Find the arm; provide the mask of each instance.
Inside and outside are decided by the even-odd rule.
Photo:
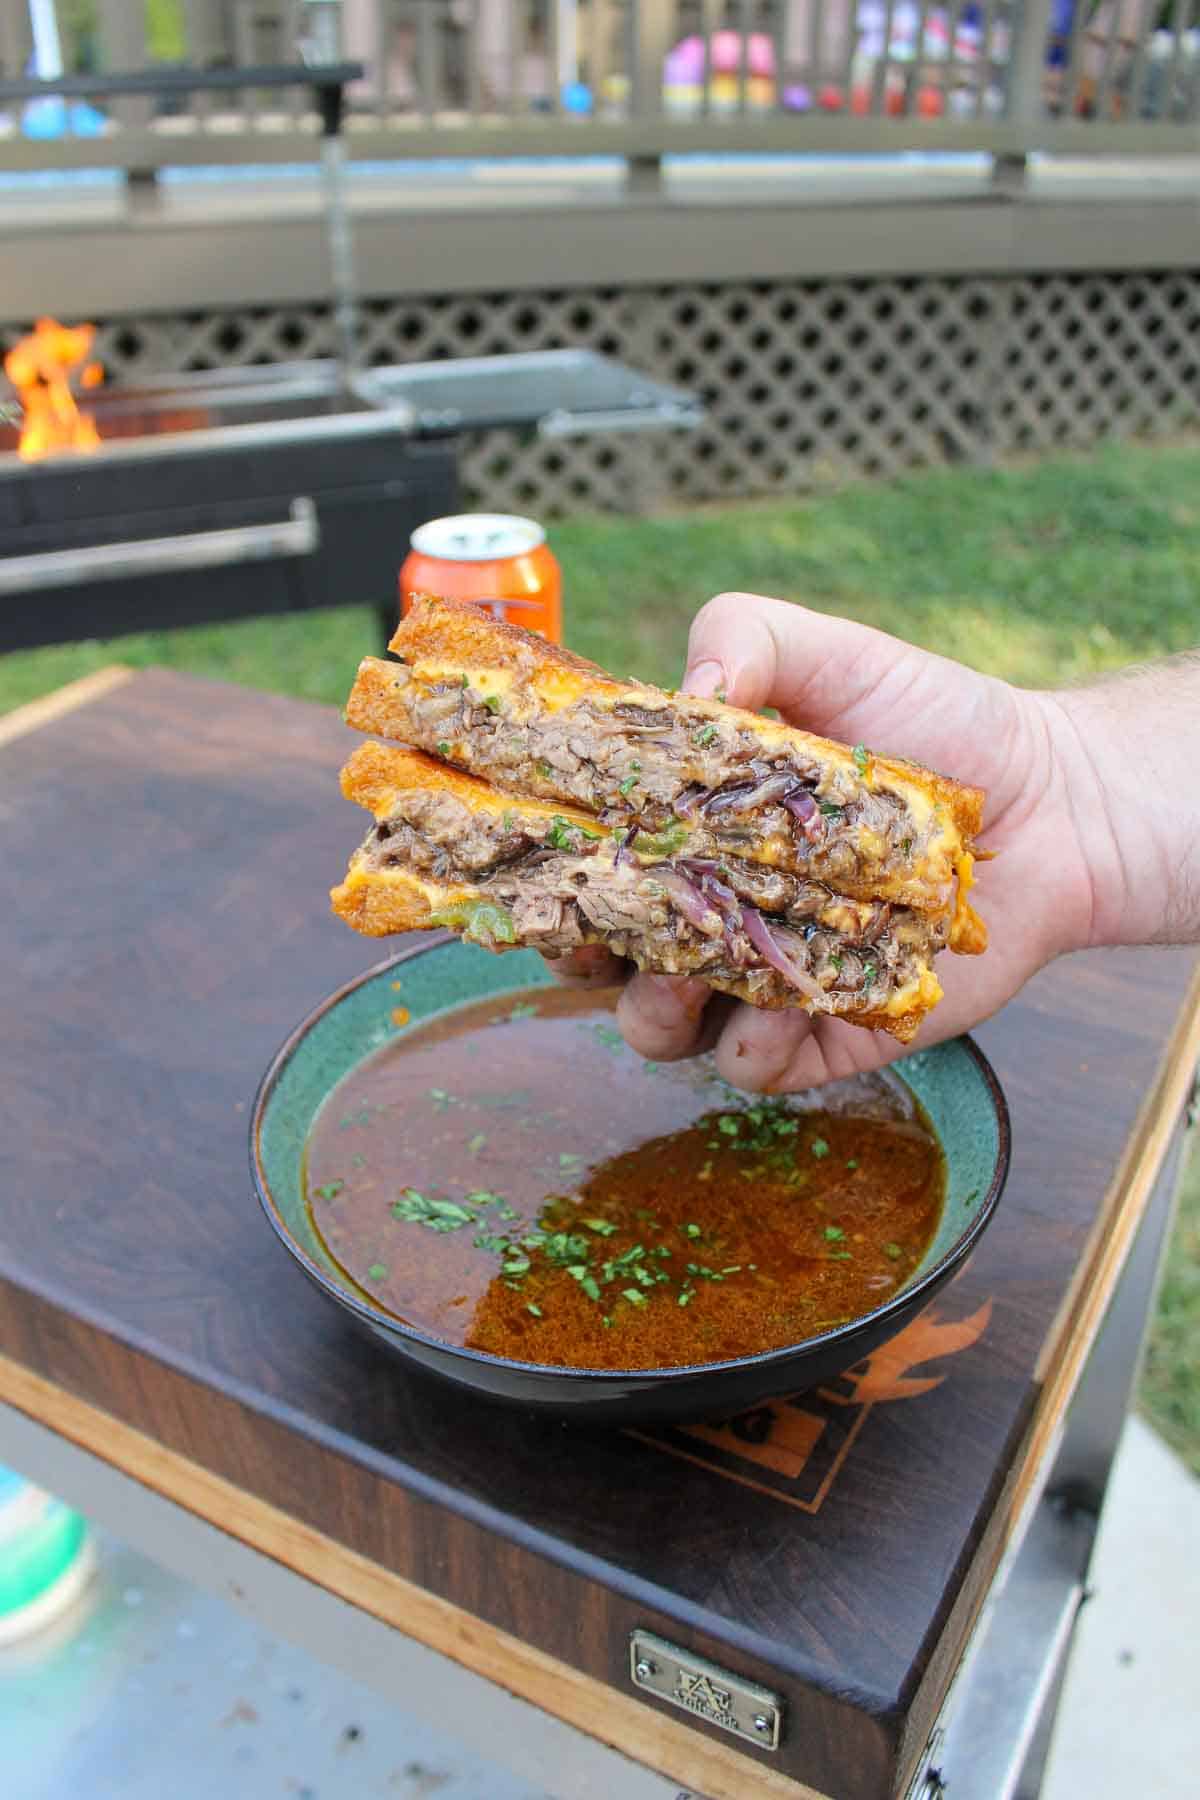
[[[1092,685],[1051,695],[1030,696],[1050,714],[1054,746],[1091,887],[1091,910],[1084,946],[1200,942],[1200,652],[1192,651],[1153,665],[1131,668]]]
[[[1058,954],[1088,945],[1200,940],[1200,654],[1120,676],[1091,688],[1059,694],[1029,693],[851,622],[755,595],[722,595],[702,609],[692,628],[684,687],[756,709],[773,704],[786,719],[845,742],[867,742],[979,784],[989,791],[982,845],[997,857],[981,866],[975,898],[992,931],[992,947],[983,958],[948,957],[940,965],[947,995],[918,1035],[917,1048],[966,1030],[1002,1006],[1038,968]],[[638,974],[626,985],[617,1017],[630,1043],[645,1056],[667,1061],[713,1047],[721,1075],[744,1088],[786,1092],[880,1065],[905,1053],[893,1041],[798,1012],[769,1013],[717,998],[700,981]],[[592,977],[613,979],[611,962]]]

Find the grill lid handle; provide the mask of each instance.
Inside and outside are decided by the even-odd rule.
[[[84,547],[0,559],[0,597],[136,576],[230,566],[250,562],[310,556],[320,547],[320,528],[313,499],[301,496],[292,501],[287,521]]]

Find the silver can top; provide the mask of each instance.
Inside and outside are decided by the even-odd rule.
[[[412,533],[411,546],[419,554],[454,562],[492,562],[529,553],[545,542],[545,531],[535,521],[515,515],[479,513],[444,517],[424,523]]]

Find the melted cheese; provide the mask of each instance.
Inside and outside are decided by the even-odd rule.
[[[889,998],[883,1009],[888,1016],[895,1017],[915,1011],[925,1012],[935,1006],[942,997],[943,991],[941,985],[932,969],[925,967],[919,976],[897,988]]]
[[[523,680],[515,670],[490,664],[474,665],[457,658],[449,664],[419,657],[409,664],[414,676],[422,682],[460,681],[465,674],[470,689],[479,696],[495,695],[504,700],[506,710],[513,719],[525,719],[538,714],[555,713],[572,704],[592,689],[592,679],[569,669],[559,669],[549,664],[540,668],[532,681]],[[595,694],[596,699],[602,703],[601,694]]]
[[[949,943],[952,950],[962,954],[980,954],[987,948],[987,928],[970,903],[968,896],[975,883],[973,856],[961,850],[955,860],[957,879],[957,891],[949,935]]]

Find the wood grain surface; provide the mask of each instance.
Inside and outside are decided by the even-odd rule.
[[[278,1043],[310,1006],[379,955],[328,915],[325,898],[361,828],[336,787],[351,736],[328,711],[159,672],[141,675],[0,748],[1,956],[10,982],[0,1054],[5,1200],[0,1241],[0,1395],[41,1414],[57,1393],[56,1429],[106,1414],[155,1448],[154,1486],[186,1466],[212,1477],[216,1522],[241,1533],[321,1581],[344,1555],[429,1595],[467,1623],[447,1649],[467,1661],[510,1640],[613,1693],[611,1712],[590,1727],[705,1793],[738,1792],[712,1765],[773,1770],[772,1790],[872,1800],[893,1794],[916,1753],[1003,1540],[1031,1447],[1069,1390],[1072,1348],[1085,1342],[1188,1083],[1194,956],[1180,951],[1109,953],[1059,963],[978,1034],[1007,1090],[1015,1124],[1013,1174],[997,1217],[965,1272],[904,1338],[822,1394],[781,1401],[708,1429],[643,1437],[557,1425],[460,1396],[400,1369],[355,1333],[285,1260],[250,1196],[245,1135],[254,1085]],[[788,1715],[779,1752],[740,1751],[715,1730],[632,1694],[626,1646],[639,1625],[783,1693]],[[651,1729],[630,1737],[630,1716],[698,1745],[692,1773]],[[207,1512],[196,1483],[175,1496]],[[262,1520],[292,1521],[275,1544]]]

